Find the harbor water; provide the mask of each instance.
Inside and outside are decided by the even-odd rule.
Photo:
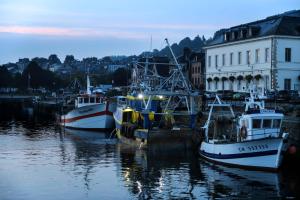
[[[166,152],[154,155],[144,150],[134,149],[118,143],[116,139],[110,137],[110,133],[78,131],[58,128],[55,124],[55,119],[47,116],[37,116],[30,110],[19,112],[7,112],[1,111],[0,134],[0,200],[47,200],[54,199],[58,200],[93,199],[231,199],[268,199],[299,198],[300,180],[299,171],[284,169],[276,173],[252,171],[215,165],[202,160],[195,152]]]

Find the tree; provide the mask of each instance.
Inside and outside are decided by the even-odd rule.
[[[129,84],[129,80],[131,75],[130,70],[129,70],[125,68],[120,68],[116,70],[113,74],[113,76],[114,84],[118,86],[127,86]]]
[[[3,87],[7,87],[12,86],[13,82],[12,76],[5,66],[0,66],[0,88]]]
[[[27,67],[24,70],[22,74],[22,78],[23,86],[26,87],[38,88],[43,85],[42,82],[44,81],[43,78],[43,70],[35,61],[31,61]]]
[[[22,74],[22,86],[20,87],[27,88],[25,87],[38,88],[43,87],[49,89],[56,89],[58,88],[66,85],[66,83],[52,72],[51,71],[42,69],[36,62],[32,61],[31,61],[27,67],[25,69]]]
[[[49,56],[48,60],[50,65],[55,64],[61,64],[61,62],[59,58],[58,58],[56,54],[53,54]]]

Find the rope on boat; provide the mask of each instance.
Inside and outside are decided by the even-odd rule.
[[[116,132],[116,127],[110,134],[109,138],[110,140],[114,132]]]

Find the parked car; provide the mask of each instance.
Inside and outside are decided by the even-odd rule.
[[[233,94],[234,94],[232,90],[219,90],[218,89],[217,94],[221,99],[227,100],[231,100],[233,98]]]
[[[290,100],[297,100],[299,98],[299,94],[297,90],[289,90]]]
[[[249,93],[239,92],[237,92],[233,94],[233,99],[236,100],[244,100],[245,98],[250,96]]]
[[[284,100],[288,101],[290,100],[294,100],[298,99],[299,96],[298,91],[294,90],[281,90],[278,92],[278,96],[277,100]]]
[[[204,94],[206,97],[206,99],[214,99],[215,97],[215,93],[206,91]]]
[[[273,100],[277,99],[278,95],[278,92],[274,91],[268,91],[267,93],[266,91],[266,96],[268,100]]]

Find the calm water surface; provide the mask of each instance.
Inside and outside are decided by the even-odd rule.
[[[277,174],[271,173],[249,171],[233,168],[229,168],[211,164],[202,160],[192,152],[180,152],[155,154],[140,150],[132,149],[125,145],[118,144],[115,139],[109,139],[109,133],[76,131],[72,130],[61,130],[55,127],[53,119],[37,117],[19,116],[10,116],[5,118],[2,114],[0,125],[0,200],[44,200],[53,199],[57,200],[94,199],[218,199],[270,199],[293,198],[299,197],[299,175],[295,172],[284,171]]]

